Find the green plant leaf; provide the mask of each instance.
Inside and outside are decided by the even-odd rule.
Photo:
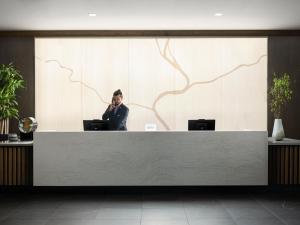
[[[12,118],[18,118],[18,103],[16,100],[16,91],[20,89],[25,87],[25,82],[19,71],[14,67],[13,63],[9,63],[8,65],[2,64],[0,66],[0,117],[1,119]]]
[[[274,72],[273,82],[272,86],[271,86],[269,91],[271,112],[273,112],[275,118],[280,118],[282,111],[283,107],[287,104],[287,102],[291,101],[293,92],[291,89],[290,80],[290,75],[287,73],[283,73],[283,74],[279,76],[275,73]]]

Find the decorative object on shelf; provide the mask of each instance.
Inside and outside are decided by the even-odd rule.
[[[10,64],[6,65],[4,64],[0,65],[0,133],[2,137],[6,136],[8,140],[9,126],[9,119],[14,118],[18,119],[19,114],[18,105],[16,98],[17,98],[16,91],[21,88],[24,88],[24,81],[20,73],[14,66],[11,62]]]
[[[274,122],[272,136],[273,137],[275,141],[280,141],[284,139],[285,138],[284,127],[283,129],[282,119],[275,119]]]
[[[16,133],[10,133],[8,136],[9,143],[10,142],[14,142],[19,141],[18,136]]]
[[[25,117],[27,118],[20,119],[19,122],[20,137],[21,141],[29,141],[33,140],[33,133],[37,128],[38,125],[36,119],[32,117]]]
[[[290,81],[290,75],[286,73],[282,73],[284,74],[278,76],[274,72],[273,83],[269,91],[271,102],[270,100],[271,111],[274,115],[275,120],[274,121],[272,136],[276,141],[278,141],[282,140],[285,136],[281,117],[282,110],[285,105],[290,101],[291,101],[293,92],[291,88]]]

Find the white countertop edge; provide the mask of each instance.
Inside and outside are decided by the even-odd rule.
[[[37,131],[34,133],[98,133],[96,132],[101,133],[194,133],[196,132],[201,133],[210,132],[208,133],[216,132],[220,132],[218,133],[225,132],[239,132],[237,133],[246,132],[268,132],[265,130],[244,130],[246,131],[240,130],[214,130],[216,131],[210,130],[197,130],[185,131],[187,130],[177,131],[56,131],[40,130],[42,131]]]
[[[275,141],[274,138],[270,137],[268,139],[268,145],[300,145],[300,140],[288,138],[285,138],[281,141]]]
[[[33,141],[16,141],[8,142],[10,141],[6,141],[4,142],[0,142],[0,147],[11,146],[33,146]]]

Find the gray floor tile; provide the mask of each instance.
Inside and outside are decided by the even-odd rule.
[[[101,208],[101,204],[100,202],[96,202],[92,201],[93,202],[67,202],[63,203],[56,208],[59,210],[70,210],[74,209],[75,210],[79,209],[90,210],[97,210]]]
[[[258,200],[258,202],[262,205],[267,208],[288,208],[299,209],[300,211],[300,201],[294,200],[290,200],[280,199],[282,200],[277,199],[275,200]]]
[[[143,197],[141,196],[143,195],[137,194],[119,194],[121,195],[116,194],[114,195],[107,195],[102,198],[103,201],[110,201],[127,202],[142,202]]]
[[[221,206],[221,202],[213,198],[209,199],[211,198],[205,197],[207,198],[187,198],[183,201],[184,207],[189,208],[206,207],[212,207]]]
[[[19,219],[5,219],[7,220],[0,221],[0,224],[3,225],[45,225],[47,221],[48,220],[31,220],[21,219],[23,220]]]
[[[163,208],[182,208],[183,206],[183,202],[180,197],[179,195],[169,194],[170,195],[161,194],[157,194],[155,195],[145,195],[143,196],[143,200],[142,207],[146,209],[146,208],[153,209],[158,208],[156,209]]]
[[[300,220],[300,211],[298,210],[274,210],[276,211],[271,211],[272,213],[278,217],[282,218],[283,219],[296,219]]]
[[[142,196],[142,200],[145,201],[153,200],[170,201],[182,201],[183,196],[181,195],[169,193],[170,194],[145,194]]]
[[[89,221],[80,219],[50,219],[52,220],[48,220],[48,222],[44,225],[89,225]]]
[[[258,219],[254,218],[252,219],[239,219],[235,221],[237,225],[284,225],[284,223],[283,223],[277,219],[274,218],[270,219]]]
[[[142,220],[141,225],[189,225],[188,221],[185,219],[176,219],[171,220]]]
[[[186,194],[182,194],[178,197],[183,201],[216,201],[218,200],[218,196],[217,198],[216,194],[199,193],[184,193]]]
[[[279,193],[245,194],[228,194],[224,193],[210,194],[200,193],[178,194],[121,194],[109,195],[79,194],[54,194],[50,195],[44,194],[15,194],[0,195],[0,225],[26,224],[35,225],[76,225],[140,225],[140,221],[144,225],[197,225],[201,224],[210,225],[239,225],[243,224],[264,225],[281,225],[283,221],[285,225],[300,225],[300,194]]]
[[[298,193],[296,192],[289,192],[291,193],[285,192],[272,192],[268,193],[264,193],[258,194],[259,193],[252,194],[252,197],[257,200],[260,201],[272,202],[276,202],[291,201],[291,202],[296,201],[300,201],[300,197]]]
[[[42,200],[44,201],[27,201],[19,205],[18,209],[33,210],[39,210],[43,209],[45,210],[49,210],[53,209],[54,210],[58,208],[62,203],[63,202],[48,201],[50,202],[46,201]]]
[[[76,219],[78,220],[72,219],[52,219],[54,220],[49,220],[46,225],[138,225],[140,224],[140,220],[128,220],[124,219],[120,220],[86,220]]]
[[[52,218],[51,217],[55,211],[54,209],[34,209],[36,210],[29,209],[19,208],[10,213],[8,217],[6,218],[13,219],[18,219],[37,220],[46,220],[50,218]]]
[[[134,209],[138,209],[142,208],[142,196],[138,195],[109,195],[104,197],[98,201],[98,204],[100,208],[122,208],[127,209],[129,208]]]
[[[231,218],[229,213],[223,208],[218,206],[216,207],[210,207],[211,206],[207,207],[189,208],[185,208],[188,218],[192,220],[195,219],[212,218],[210,219],[217,218]]]
[[[157,209],[164,208],[183,208],[183,206],[184,206],[182,201],[176,201],[158,200],[146,200],[148,201],[143,201],[142,206],[143,209],[151,208],[155,209],[156,207]]]
[[[234,219],[255,219],[253,218],[266,219],[273,218],[274,216],[265,209],[263,208],[247,208],[238,207],[234,208],[228,208],[226,209]]]
[[[78,209],[59,209],[55,211],[51,217],[51,219],[96,219],[97,213],[98,215],[98,210],[94,210]]]
[[[13,201],[11,203],[11,201],[3,199],[0,199],[0,211],[1,209],[5,209],[9,208],[11,209],[20,207],[23,203],[24,202],[17,201],[19,202]]]
[[[182,219],[187,219],[185,212],[183,208],[168,208],[170,209],[164,208],[160,208],[162,209],[143,209],[142,214],[142,220],[165,220]]]
[[[134,209],[141,209],[142,207],[142,203],[141,201],[127,200],[119,200],[121,201],[115,200],[104,200],[98,204],[99,208],[118,208],[129,209],[127,208]]]
[[[110,208],[105,208],[98,210],[96,217],[96,219],[132,219],[137,220],[141,219],[142,214],[142,210],[140,209],[132,209]]]
[[[124,219],[119,220],[117,219],[112,219],[110,220],[97,220],[95,225],[136,225],[140,225],[140,220]],[[95,224],[87,224],[89,225],[93,225]]]
[[[238,201],[242,200],[247,201],[255,200],[255,198],[249,194],[245,193],[237,193],[235,194],[231,193],[225,194],[227,193],[223,194],[225,193],[218,195],[216,195],[218,200],[221,201]]]
[[[6,219],[13,211],[15,209],[11,208],[0,208],[0,220]]]
[[[189,225],[236,225],[234,221],[231,219],[199,219],[195,220],[189,220]],[[255,225],[254,223],[253,225]]]
[[[290,205],[284,204],[280,205],[279,207],[279,205],[273,206],[274,205],[265,206],[265,207],[268,211],[274,215],[283,219],[299,219],[300,221],[300,207],[297,206],[299,205],[295,205],[289,204]]]
[[[285,225],[300,225],[300,219],[285,219],[284,221]]]
[[[258,202],[254,200],[244,199],[237,199],[233,200],[224,200],[220,201],[222,205],[226,208],[262,208],[263,206]]]
[[[183,204],[185,209],[192,208],[212,208],[217,207],[222,208],[224,207],[220,204],[216,202],[188,202]]]

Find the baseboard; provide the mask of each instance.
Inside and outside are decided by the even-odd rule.
[[[12,186],[0,187],[0,192],[15,192],[38,193],[62,193],[69,194],[67,193],[77,194],[75,193],[84,194],[95,194],[129,194],[166,193],[164,194],[171,193],[208,193],[226,193],[230,194],[237,193],[262,192],[300,192],[300,186],[285,186],[279,185],[281,186],[33,186],[22,186],[24,187],[16,186]]]

